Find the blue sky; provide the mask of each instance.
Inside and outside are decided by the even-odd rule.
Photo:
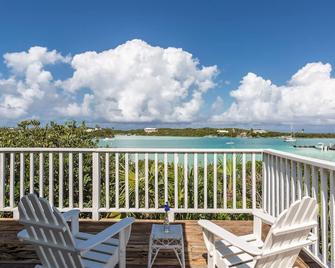
[[[269,79],[277,88],[288,87],[287,82],[296,73],[309,63],[320,64],[311,68],[316,72],[330,73],[329,81],[321,81],[317,86],[323,88],[324,84],[332,83],[326,93],[331,97],[335,97],[333,74],[325,64],[335,66],[334,1],[172,1],[3,1],[0,10],[0,54],[26,51],[35,46],[45,47],[49,51],[55,50],[64,57],[70,57],[90,51],[100,52],[110,50],[131,40],[138,39],[153,47],[175,47],[192,54],[194,59],[199,59],[199,66],[217,66],[217,73],[207,79],[215,81],[215,85],[204,93],[201,98],[202,107],[192,116],[173,122],[154,116],[139,121],[144,124],[161,124],[165,123],[202,125],[210,121],[212,113],[219,113],[213,124],[274,126],[278,123],[286,125],[295,124],[310,125],[311,121],[317,125],[310,128],[333,130],[335,110],[332,102],[326,111],[313,111],[323,119],[317,120],[311,115],[304,117],[305,111],[298,111],[296,107],[292,108],[291,120],[283,121],[283,116],[266,116],[272,113],[284,114],[278,107],[288,107],[286,102],[282,101],[275,110],[269,110],[262,115],[258,114],[251,118],[247,116],[236,118],[231,112],[251,114],[240,107],[224,115],[235,101],[239,107],[245,99],[231,97],[230,93],[241,86],[240,82],[248,73],[252,73],[265,81]],[[42,68],[52,73],[53,80],[65,80],[73,75],[74,69],[70,63],[62,60],[60,64],[51,64]],[[74,116],[65,116],[65,118],[79,118],[109,124],[124,123],[121,115],[114,120],[101,119],[99,114],[93,118],[86,115],[82,116],[78,113]],[[23,118],[36,117],[37,113],[25,105],[26,110],[16,118],[9,117],[2,120],[7,124],[16,122]],[[0,64],[0,79],[7,80],[16,72],[4,62]],[[81,102],[84,94],[92,90],[84,83],[70,99]],[[245,87],[254,88],[257,83],[253,77],[245,81]],[[59,116],[56,111],[47,118],[63,120],[65,115]],[[219,97],[221,106],[212,112],[213,104]],[[130,117],[124,121],[128,124],[138,121],[136,116],[133,121]],[[248,89],[241,89],[239,95],[246,94]],[[0,100],[4,98],[0,83]],[[274,104],[263,99],[267,107]],[[314,81],[304,90],[309,90]],[[266,85],[262,92],[269,90]],[[21,79],[17,73],[15,79]]]

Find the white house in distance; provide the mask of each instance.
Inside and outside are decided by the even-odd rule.
[[[153,133],[158,132],[158,129],[156,128],[144,128],[145,133]]]
[[[100,130],[103,128],[99,128],[95,127],[97,128],[88,128],[87,127],[86,132],[91,132]]]
[[[228,130],[222,129],[218,129],[217,132],[219,134],[227,134],[230,132]]]
[[[253,133],[259,134],[263,134],[267,133],[267,131],[262,129],[255,129],[254,128]]]

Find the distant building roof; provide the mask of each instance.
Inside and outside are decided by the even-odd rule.
[[[229,131],[224,129],[219,129],[218,128],[217,133],[229,133]]]
[[[254,128],[253,133],[259,133],[260,134],[267,133],[267,131],[262,129],[255,129]]]
[[[87,127],[86,132],[94,132],[92,131],[102,130],[102,128],[94,127],[96,128],[88,128]]]
[[[147,127],[149,128],[144,128],[144,131],[147,133],[157,132],[159,130],[157,128]]]

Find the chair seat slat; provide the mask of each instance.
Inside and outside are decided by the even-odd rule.
[[[85,268],[105,268],[105,264],[103,263],[98,262],[90,260],[83,259],[83,263]]]
[[[75,238],[82,240],[86,240],[94,236],[95,235],[87,233],[79,232],[75,235]],[[111,238],[107,240],[102,244],[104,244],[112,246],[118,246],[119,244],[119,240],[114,238]]]
[[[28,237],[21,240],[25,240],[23,241],[28,242],[35,245],[39,245],[56,249],[60,250],[64,250],[65,251],[78,253],[79,251],[75,248],[73,248],[66,246],[56,244],[52,244],[47,242],[35,239],[32,239]]]
[[[105,253],[97,252],[91,250],[87,252],[81,256],[85,259],[89,259],[95,261],[103,263],[107,263],[113,255],[114,254],[109,254]],[[114,255],[114,259],[116,257],[115,253]]]

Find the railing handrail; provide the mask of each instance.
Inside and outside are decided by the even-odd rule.
[[[277,156],[283,157],[287,159],[299,162],[306,164],[317,166],[317,167],[322,168],[333,170],[335,170],[335,162],[324,160],[319,159],[310,157],[303,156],[291,153],[285,152],[280,151],[272,149],[267,149],[263,150],[263,153],[267,153],[272,155]]]
[[[12,147],[2,148],[0,146],[0,152],[60,152],[99,152],[103,153],[103,152],[136,153],[262,153],[264,149],[238,149],[240,148],[232,149],[205,149],[201,148],[197,149],[191,148],[105,148],[101,148],[103,147],[97,148],[53,148],[35,147],[31,148],[23,147],[16,147],[10,148]]]
[[[322,168],[326,168],[328,169],[335,170],[335,162],[324,160],[319,159],[311,157],[303,156],[292,153],[285,152],[273,149],[248,149],[238,148],[226,149],[222,148],[218,149],[196,148],[133,148],[90,148],[61,148],[27,147],[0,147],[0,152],[4,153],[9,152],[74,152],[98,152],[102,153],[107,152],[116,153],[114,152],[125,153],[266,153],[283,157],[287,158],[294,161],[297,161],[308,164],[312,164]]]

